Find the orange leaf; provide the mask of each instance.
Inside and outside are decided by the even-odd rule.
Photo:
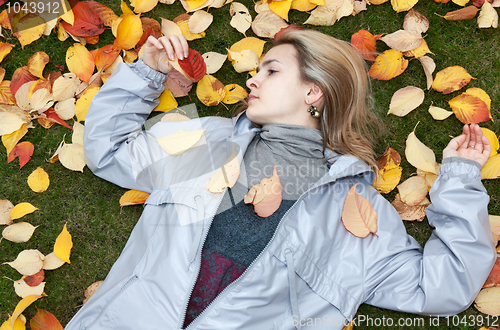
[[[403,55],[399,50],[390,49],[385,51],[376,58],[375,63],[371,67],[369,71],[369,75],[373,78],[381,80],[389,80],[399,75],[405,71],[408,65],[408,60],[404,59]]]
[[[123,17],[117,28],[117,36],[113,44],[113,48],[119,50],[125,49],[127,50],[134,47],[138,42],[143,34],[142,23],[140,17],[132,14],[128,14],[123,16]]]
[[[431,87],[435,90],[444,94],[448,94],[458,90],[468,84],[473,77],[463,68],[459,66],[450,66],[438,72],[433,82]]]
[[[11,90],[11,81],[5,80],[0,83],[0,104],[15,104],[15,97],[12,95]]]
[[[361,30],[351,36],[351,43],[353,46],[363,58],[368,61],[376,61],[376,41],[380,36],[373,36],[369,31]]]
[[[98,71],[107,69],[116,59],[119,55],[119,50],[115,50],[113,49],[113,45],[108,45],[98,49],[95,58],[95,64]]]
[[[33,302],[42,297],[46,295],[44,294],[40,295],[31,295],[27,296],[20,301],[17,305],[15,309],[11,318],[10,325],[11,329],[13,327],[14,323],[16,320],[26,308],[30,306]]]
[[[448,101],[449,104],[456,116],[462,123],[466,124],[483,122],[492,119],[491,115],[485,102],[478,97],[464,93]]]
[[[110,27],[112,26],[112,23],[114,19],[118,18],[118,15],[115,14],[113,10],[106,6],[96,1],[85,1],[85,2],[99,17],[105,26]]]
[[[28,71],[35,76],[39,78],[43,78],[43,70],[45,66],[49,61],[49,57],[45,52],[41,51],[34,53],[29,59],[28,62]]]
[[[263,178],[260,183],[253,186],[252,187],[244,198],[245,204],[254,204],[254,210],[259,217],[268,217],[274,213],[279,207],[282,201],[282,189],[280,180],[276,170],[276,164],[273,170],[273,175],[269,178]]]
[[[60,23],[65,30],[75,36],[82,37],[92,37],[100,34],[104,32],[104,25],[103,23],[95,11],[88,5],[87,6],[87,1],[81,1],[69,0],[74,17],[74,21],[73,25],[70,24],[64,21],[60,21]]]
[[[47,120],[54,123],[57,123],[71,129],[73,128],[58,116],[58,115],[53,108],[49,108],[48,110],[41,114],[40,113],[40,118]]]
[[[11,94],[14,95],[16,94],[18,89],[24,84],[30,81],[34,81],[38,80],[38,78],[30,73],[30,72],[27,66],[23,66],[15,70],[10,85]]]
[[[38,286],[44,279],[45,278],[43,269],[42,269],[37,273],[33,275],[23,277],[24,282],[28,285],[32,287]]]
[[[0,24],[3,28],[7,29],[12,30],[11,24],[10,21],[8,14],[7,9],[4,9],[0,14]]]
[[[63,330],[63,327],[54,315],[47,311],[42,309],[37,309],[37,313],[30,321],[30,326],[32,330]]]
[[[119,201],[121,207],[131,205],[144,204],[150,194],[142,191],[136,190],[129,190],[123,194]]]
[[[66,63],[70,72],[74,73],[79,79],[88,83],[93,73],[94,69],[94,58],[87,49],[82,44],[76,43],[73,46],[69,47],[66,53]]]
[[[371,203],[357,192],[356,189],[358,182],[356,182],[349,191],[348,193],[343,207],[341,219],[346,229],[354,235],[362,238],[366,237],[371,233],[378,237],[376,234],[377,230],[377,215]]]
[[[496,286],[500,286],[500,259],[498,255],[497,254],[497,258],[492,270],[491,271],[488,277],[483,285],[483,288],[491,287]]]
[[[12,44],[1,42],[0,43],[0,63],[11,51],[12,47],[14,47],[14,45]]]
[[[214,77],[210,75],[205,75],[198,83],[196,92],[197,96],[202,103],[208,106],[215,106],[219,104],[223,100],[225,96],[225,91],[224,86],[219,80]]]
[[[20,169],[29,161],[34,151],[34,146],[31,142],[27,141],[23,141],[25,142],[18,143],[12,150],[9,154],[8,156],[8,160],[7,162],[9,163],[15,159],[15,158],[19,157],[20,165]]]

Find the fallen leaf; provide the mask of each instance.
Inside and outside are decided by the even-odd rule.
[[[438,174],[424,171],[417,169],[417,175],[425,179],[427,185],[429,191],[430,189],[436,180],[438,176]],[[436,169],[437,169],[441,166],[439,163]]]
[[[152,110],[154,111],[158,111],[165,112],[169,111],[178,107],[178,104],[171,92],[170,90],[166,89],[160,94],[159,100],[159,104]]]
[[[257,54],[252,50],[247,49],[240,52],[233,52],[229,50],[228,53],[232,60],[233,66],[237,73],[241,73],[242,72],[255,70],[258,66],[259,62],[259,58]]]
[[[24,123],[23,119],[21,117],[14,113],[10,112],[0,112],[0,135],[5,135],[14,133],[20,129]]]
[[[164,36],[174,36],[174,35],[178,36],[182,35],[182,31],[180,27],[175,23],[174,22],[167,19],[161,18],[161,32],[162,32]]]
[[[492,119],[491,115],[485,102],[478,97],[464,93],[448,101],[449,104],[456,116],[462,123],[466,124],[483,122]]]
[[[208,106],[215,106],[219,104],[223,100],[225,96],[225,91],[224,86],[219,80],[214,77],[210,75],[205,75],[198,83],[197,87],[196,94],[199,100],[204,104]]]
[[[126,50],[133,48],[137,44],[141,37],[143,33],[142,24],[140,17],[132,14],[128,14],[122,17],[122,19],[117,28],[117,35],[112,48],[119,50],[125,49]]]
[[[277,15],[287,21],[288,21],[288,13],[291,7],[291,4],[292,0],[278,0],[280,1],[274,0],[268,0],[269,9],[275,13]]]
[[[260,217],[268,217],[277,211],[282,201],[282,189],[280,180],[276,170],[276,164],[273,170],[273,175],[269,178],[263,178],[259,184],[254,185],[244,197],[244,204],[253,204],[255,213]]]
[[[75,105],[76,99],[72,97],[59,102],[55,104],[54,109],[54,110],[59,117],[63,120],[68,120],[74,117],[75,115]]]
[[[10,320],[10,325],[11,329],[13,329],[14,323],[16,320],[26,308],[30,306],[33,302],[44,296],[43,294],[41,295],[30,295],[24,298],[17,304],[12,316]]]
[[[54,252],[53,252],[49,254],[48,254],[43,261],[43,269],[46,270],[53,270],[58,268],[62,266],[65,262],[56,256]]]
[[[367,10],[367,0],[353,0],[354,8],[352,15],[354,16],[363,11]]]
[[[31,295],[39,295],[43,294],[44,289],[45,285],[45,282],[41,282],[41,283],[35,286],[29,286],[23,279],[19,279],[21,280],[14,281],[14,289],[16,293],[19,297],[24,298]]]
[[[126,3],[122,0],[120,4],[120,8],[121,8],[123,14],[126,15],[133,15],[133,11],[128,7]],[[132,4],[132,1],[131,2]]]
[[[429,23],[428,19],[423,15],[414,9],[410,9],[408,13],[405,16],[403,24],[403,29],[407,31],[414,32],[418,34],[427,32],[428,29],[430,24]]]
[[[228,158],[223,166],[219,167],[210,177],[206,184],[206,189],[213,193],[220,193],[224,191],[226,187],[232,188],[236,182],[239,176],[240,172],[240,165],[234,149],[232,153]]]
[[[475,307],[482,313],[489,315],[500,315],[500,287],[492,287],[490,288],[485,288],[480,291],[475,300]]]
[[[377,230],[377,215],[371,203],[357,192],[356,189],[358,182],[356,182],[349,191],[344,202],[341,219],[346,229],[354,235],[362,238],[366,237],[371,233],[378,237],[376,234]]]
[[[180,97],[187,96],[189,92],[193,86],[193,80],[186,78],[183,74],[176,70],[174,70],[169,73],[166,82],[165,80],[166,89],[168,89],[173,97]],[[177,102],[174,103],[177,104]],[[160,102],[161,104],[161,99]]]
[[[100,89],[98,86],[94,85],[90,85],[82,94],[78,100],[76,101],[75,108],[75,112],[77,119],[77,121],[84,121],[90,106],[92,100],[95,95],[99,90]]]
[[[102,284],[104,282],[103,280],[92,283],[85,291],[84,294],[85,298],[83,302],[84,305],[90,298],[98,289]]]
[[[377,165],[378,169],[377,174],[377,178],[374,183],[374,187],[381,193],[388,193],[394,189],[398,184],[400,180],[402,173],[402,169],[399,165],[401,160],[399,153],[391,148],[387,147],[384,153],[378,160]]]
[[[391,3],[394,10],[399,13],[399,12],[406,11],[410,10],[418,1],[419,0],[391,0]]]
[[[5,81],[5,80],[0,83],[0,104],[15,104],[15,99],[11,92],[11,81]]]
[[[405,71],[408,65],[408,60],[404,59],[402,53],[397,50],[391,49],[385,51],[377,57],[375,61],[371,67],[369,71],[369,75],[373,78],[380,80],[389,80],[399,75]]]
[[[376,41],[380,37],[372,35],[369,31],[364,30],[360,30],[351,36],[351,43],[357,51],[365,60],[370,61],[376,61]]]
[[[40,113],[40,118],[43,118],[49,121],[60,124],[61,125],[71,129],[72,127],[70,126],[63,120],[59,117],[53,108],[49,108],[48,110],[41,114]]]
[[[495,156],[497,153],[498,148],[499,150],[500,145],[499,140],[495,133],[492,131],[486,128],[481,127],[481,129],[483,133],[487,138],[490,141],[491,149],[490,157]]]
[[[145,17],[141,17],[141,20],[143,31],[146,32],[151,29],[153,31],[149,33],[152,34],[156,37],[159,37],[163,35],[161,31],[161,27],[160,23],[156,20],[151,18]],[[144,42],[145,44],[145,39]]]
[[[487,93],[483,90],[480,88],[472,87],[474,88],[468,88],[465,93],[466,94],[475,96],[479,98],[484,101],[487,106],[488,110],[492,109],[491,108],[491,99]]]
[[[206,74],[212,74],[218,71],[222,66],[227,58],[227,55],[222,54],[214,52],[207,52],[202,55],[203,59],[206,64]]]
[[[495,179],[500,178],[500,154],[498,154],[494,156],[489,158],[486,163],[481,170],[481,178],[484,179]]]
[[[490,215],[489,216],[489,221],[494,243],[496,246],[500,237],[500,216]]]
[[[43,71],[45,67],[45,66],[49,61],[49,57],[45,52],[41,51],[39,51],[32,55],[28,60],[28,69],[30,73],[39,78],[43,78]]]
[[[190,16],[192,15],[186,14],[182,14],[177,17],[172,21],[177,24],[181,30],[186,40],[190,41],[201,38],[205,37],[206,33],[205,32],[197,33],[191,33],[191,32],[188,25]]]
[[[467,85],[472,78],[467,71],[463,68],[459,66],[450,66],[438,72],[432,84],[433,89],[444,94],[448,94],[458,90]]]
[[[419,204],[423,201],[426,196],[428,192],[428,188],[426,180],[420,176],[413,176],[406,180],[402,183],[397,186],[402,203],[403,202],[410,206],[414,206]]]
[[[23,280],[27,285],[32,287],[37,286],[41,283],[42,283],[45,278],[45,273],[43,269],[42,268],[39,272],[33,275],[29,276],[23,276]]]
[[[86,48],[82,45],[76,42],[73,46],[69,47],[66,53],[66,63],[70,72],[74,73],[79,79],[88,83],[93,73],[94,69],[94,58]]]
[[[430,205],[430,201],[424,197],[423,201],[417,205],[413,206],[408,205],[401,200],[399,192],[395,197],[395,200],[391,203],[400,215],[402,220],[411,221],[421,221],[425,218],[426,212],[425,214],[426,207]]]
[[[37,313],[30,321],[30,326],[32,330],[63,330],[63,327],[54,315],[47,311],[42,309],[37,309]]]
[[[29,71],[27,66],[23,66],[15,70],[13,75],[12,78],[10,86],[11,92],[12,95],[16,95],[17,92],[20,87],[26,83],[30,81],[36,81],[37,77],[33,76]]]
[[[188,22],[188,26],[191,33],[195,34],[200,33],[206,30],[211,24],[213,20],[213,15],[207,12],[203,11],[197,11],[189,18]]]
[[[236,84],[229,84],[224,87],[225,91],[225,96],[222,102],[226,104],[234,104],[245,99],[248,95],[248,94],[244,88]]]
[[[432,86],[434,80],[432,74],[434,71],[436,67],[436,65],[433,59],[428,56],[420,56],[422,57],[418,57],[418,59],[422,65],[427,79],[427,87],[428,91]]]
[[[99,17],[105,26],[110,27],[112,26],[112,21],[119,17],[114,13],[114,11],[113,10],[103,4],[100,3],[96,1],[86,1],[86,3]]]
[[[452,2],[456,4],[461,6],[465,6],[465,4],[466,4],[471,0],[452,0]]]
[[[417,87],[413,86],[409,86],[402,88],[395,92],[392,97],[391,100],[388,113],[386,114],[393,114],[402,117],[406,115],[410,112],[415,109],[422,104],[424,99],[425,95],[423,90]]]
[[[144,204],[147,199],[150,195],[151,194],[142,191],[136,190],[128,190],[128,191],[124,193],[121,197],[119,201],[121,207],[131,205]]]
[[[37,169],[32,172],[28,177],[28,178],[27,182],[30,188],[35,192],[43,192],[47,190],[49,186],[49,182],[50,183],[48,174],[41,167],[37,167]]]
[[[488,277],[483,285],[483,288],[493,287],[497,287],[500,286],[500,259],[498,255],[495,263]]]
[[[435,120],[443,120],[447,118],[454,113],[452,112],[438,107],[432,106],[430,106],[428,110],[428,111],[432,116]]]
[[[27,242],[31,237],[35,230],[38,226],[35,227],[28,223],[24,222],[20,222],[9,225],[5,228],[2,233],[2,237],[7,240],[16,243],[20,243]]]
[[[478,27],[481,28],[496,28],[498,27],[498,23],[499,17],[497,12],[493,7],[488,1],[485,1],[481,8],[481,10],[478,17]]]
[[[63,144],[58,154],[59,160],[63,166],[70,170],[83,172],[83,168],[84,168],[86,164],[85,162],[83,146],[79,144]]]
[[[14,46],[13,44],[8,43],[0,42],[0,62],[9,54]]]
[[[186,131],[182,129],[175,132],[162,137],[159,139],[155,139],[164,151],[171,155],[178,155],[183,153],[189,149],[197,143],[203,136],[205,129],[198,130],[192,131]]]
[[[71,11],[74,16],[74,22],[72,23],[61,21],[59,23],[64,29],[66,31],[72,35],[78,37],[91,37],[102,34],[104,31],[104,25],[98,14],[88,5],[88,1],[69,1],[71,5]]]
[[[13,207],[10,213],[10,218],[13,220],[18,219],[28,214],[32,213],[38,209],[31,204],[26,202],[25,202],[17,204]]]
[[[287,27],[288,25],[283,19],[271,11],[264,11],[258,14],[255,18],[251,25],[253,31],[257,36],[267,38],[272,38],[282,29]]]
[[[23,50],[25,46],[39,39],[43,34],[46,28],[46,24],[45,20],[35,13],[31,13],[21,18],[15,27],[13,35],[18,38]]]
[[[95,57],[95,63],[97,70],[105,70],[114,63],[114,62],[119,55],[119,50],[117,50],[113,49],[113,45],[106,45],[106,46],[99,48]]]
[[[151,11],[154,7],[155,8],[158,3],[158,0],[135,0],[134,12],[139,13],[143,13]]]
[[[479,9],[474,6],[467,6],[469,7],[462,8],[458,10],[452,11],[445,14],[444,18],[449,21],[468,20],[474,18],[479,10]]]
[[[308,0],[292,0],[291,6],[290,9],[294,9],[303,12],[308,12],[314,9],[317,5],[318,4],[313,3]]]
[[[52,88],[53,92],[53,97],[54,101],[63,101],[74,97],[77,89],[81,82],[79,78],[73,73],[65,73],[60,77],[55,80]]]
[[[242,39],[234,44],[229,48],[229,51],[234,52],[240,52],[240,53],[244,50],[248,50],[248,49],[253,51],[257,54],[257,58],[261,56],[263,52],[263,48],[266,42],[263,40],[253,37],[247,37]],[[228,57],[230,61],[234,61],[231,57],[229,52],[228,51],[229,56]]]
[[[1,138],[2,142],[6,149],[8,155],[9,154],[15,146],[25,135],[28,131],[27,125],[26,124],[22,124],[20,128],[17,130],[9,134],[3,134]]]
[[[33,275],[37,273],[42,269],[44,256],[37,250],[32,249],[30,250],[25,250],[19,253],[17,257],[14,261],[10,262],[5,262],[2,264],[7,264],[18,271],[21,275]]]
[[[245,35],[246,31],[252,26],[252,18],[250,14],[248,9],[242,4],[238,2],[232,2],[230,8],[230,14],[231,18],[230,25],[236,29],[236,30]]]
[[[62,231],[61,232],[58,236],[54,245],[54,254],[59,258],[69,264],[70,262],[70,255],[72,247],[73,247],[72,238],[70,234],[67,230],[66,224],[65,224]]]
[[[14,207],[14,205],[8,200],[0,200],[0,225],[9,225],[13,222],[10,216],[11,211]]]
[[[399,30],[393,33],[388,34],[380,38],[380,40],[384,41],[390,48],[398,50],[402,52],[405,52],[413,50],[419,47],[422,43],[423,39],[420,33],[416,33],[411,31]]]
[[[84,136],[84,125],[80,123],[75,121],[73,126],[72,143],[77,144],[79,144],[83,146]]]
[[[419,58],[429,53],[433,54],[428,47],[427,41],[423,40],[420,46],[413,50],[409,51],[403,53],[404,56],[411,57]]]
[[[15,147],[14,147],[10,153],[9,153],[7,162],[9,163],[15,159],[15,158],[19,157],[20,167],[20,169],[30,160],[32,155],[34,151],[34,146],[31,142],[27,141],[26,141],[18,143]]]
[[[421,142],[416,136],[414,131],[409,134],[409,135],[406,141],[405,155],[409,163],[415,167],[424,171],[433,173],[438,174],[436,161],[434,152],[428,147]]]

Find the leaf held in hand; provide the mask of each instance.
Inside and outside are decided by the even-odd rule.
[[[50,182],[48,174],[40,167],[39,167],[31,173],[28,177],[28,178],[27,182],[30,188],[35,192],[43,192],[47,190],[49,186]]]
[[[119,201],[121,207],[131,205],[144,204],[147,199],[150,195],[151,194],[142,191],[136,190],[129,190],[122,195]]]
[[[254,210],[259,217],[268,217],[274,213],[280,207],[282,200],[282,189],[280,180],[276,170],[276,164],[273,170],[273,175],[269,178],[263,178],[260,183],[253,186],[252,187],[244,198],[245,204],[254,204]]]
[[[376,234],[377,230],[377,214],[370,202],[356,191],[357,183],[352,186],[348,193],[343,207],[341,219],[346,229],[354,235],[362,238],[366,237],[371,233],[378,237]]]
[[[70,256],[71,250],[73,246],[71,234],[69,233],[65,224],[62,231],[61,232],[58,236],[54,245],[54,254],[59,258],[65,262],[70,264]],[[43,262],[42,265],[43,267]]]
[[[171,61],[172,65],[176,70],[180,72],[187,78],[195,82],[199,82],[206,74],[206,65],[203,58],[200,53],[192,49],[189,49],[189,53],[188,57],[182,60],[175,59],[175,61]]]

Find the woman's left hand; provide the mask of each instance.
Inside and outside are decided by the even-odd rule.
[[[489,157],[491,150],[491,146],[489,141],[483,133],[480,127],[476,124],[470,124],[470,127],[466,124],[463,129],[463,133],[459,136],[451,140],[447,147],[443,151],[443,158],[454,157],[460,157],[475,161],[484,166]]]

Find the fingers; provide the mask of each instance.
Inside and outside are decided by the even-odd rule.
[[[189,48],[185,37],[181,35],[182,36],[178,36],[160,37],[159,41],[163,46],[163,47],[167,53],[169,59],[173,61],[176,57],[180,60],[182,60],[188,56],[189,52]]]
[[[163,46],[159,40],[152,36],[149,36],[146,42],[146,46],[149,46],[151,44],[154,46],[158,49],[163,49]]]
[[[445,150],[452,150],[456,151],[458,148],[463,147],[466,141],[467,136],[463,134],[459,136],[452,139],[449,143]]]

